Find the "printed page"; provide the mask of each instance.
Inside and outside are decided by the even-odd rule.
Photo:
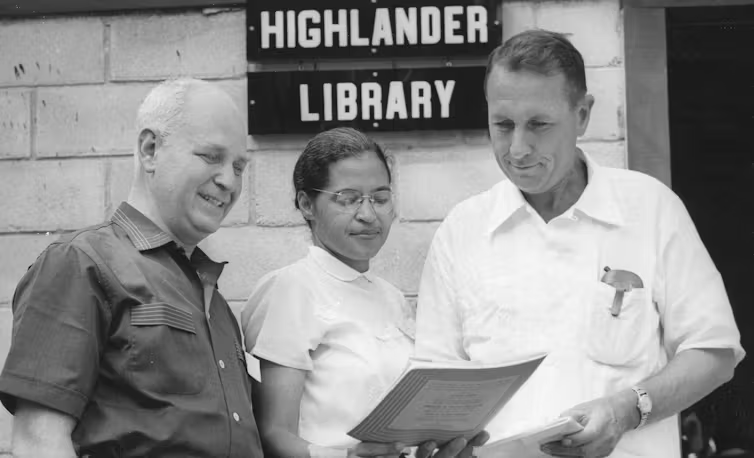
[[[475,450],[475,456],[479,458],[550,458],[550,456],[540,451],[539,445],[559,440],[568,435],[581,431],[584,427],[570,417],[556,419],[552,422],[537,428],[531,429],[516,435],[493,442]]]
[[[411,446],[431,439],[441,444],[460,436],[469,439],[482,430],[534,371],[545,358],[546,354],[537,354],[523,360],[511,361],[494,365],[482,365],[474,363],[410,361],[407,369],[370,414],[347,434],[364,442],[401,442]]]
[[[511,376],[498,379],[475,382],[463,382],[432,380],[428,381],[416,395],[400,412],[389,426],[395,429],[436,429],[452,431],[464,431],[480,424],[488,413],[490,405],[496,405],[505,394],[511,385],[519,377],[515,376]]]

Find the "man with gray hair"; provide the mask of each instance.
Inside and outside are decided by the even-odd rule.
[[[0,378],[0,400],[15,417],[13,427],[13,455],[19,457],[144,457],[262,457],[262,452],[251,404],[251,385],[237,321],[227,303],[217,290],[217,281],[225,264],[212,261],[196,245],[217,230],[240,195],[244,170],[249,161],[243,117],[229,96],[212,84],[195,79],[177,79],[158,85],[145,99],[139,111],[135,177],[128,201],[121,204],[107,222],[63,236],[40,255],[18,284],[13,301],[14,324],[11,348]]]

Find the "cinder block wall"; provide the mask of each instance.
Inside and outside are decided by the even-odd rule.
[[[12,318],[10,305],[16,283],[41,250],[63,232],[94,224],[108,217],[118,203],[127,197],[133,170],[131,154],[136,143],[135,112],[146,92],[158,81],[170,76],[189,75],[218,81],[233,95],[242,111],[246,113],[246,86],[245,19],[243,10],[144,11],[131,14],[0,20],[0,247],[0,364],[4,360],[10,341]],[[377,272],[414,299],[426,251],[437,225],[455,203],[485,189],[503,178],[491,154],[485,130],[391,133],[374,135],[393,154],[395,183],[400,213],[387,243],[373,265]],[[237,312],[261,275],[304,256],[310,239],[307,228],[294,209],[290,178],[294,162],[308,138],[304,136],[262,136],[248,139],[254,159],[246,175],[244,193],[221,230],[202,244],[214,259],[231,261],[221,279],[220,288]],[[583,146],[599,163],[625,168],[624,78],[621,11],[618,0],[504,2],[504,39],[531,26],[566,32],[585,56],[589,90],[598,98]],[[11,417],[0,411],[0,454],[9,451]]]

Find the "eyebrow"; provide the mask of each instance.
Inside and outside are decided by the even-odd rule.
[[[227,152],[227,148],[223,145],[212,142],[198,142],[197,147],[199,149],[209,149],[221,152]]]
[[[363,194],[367,194],[385,190],[392,190],[390,186],[388,185],[385,185],[374,188],[370,191],[366,193],[362,193],[361,191],[351,188],[343,188],[332,192],[339,192],[350,191],[357,192]]]

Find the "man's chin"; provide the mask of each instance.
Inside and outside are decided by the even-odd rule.
[[[196,232],[203,235],[203,238],[213,234],[218,231],[221,225],[223,219],[219,219],[211,218],[204,217],[194,222],[193,227]]]

